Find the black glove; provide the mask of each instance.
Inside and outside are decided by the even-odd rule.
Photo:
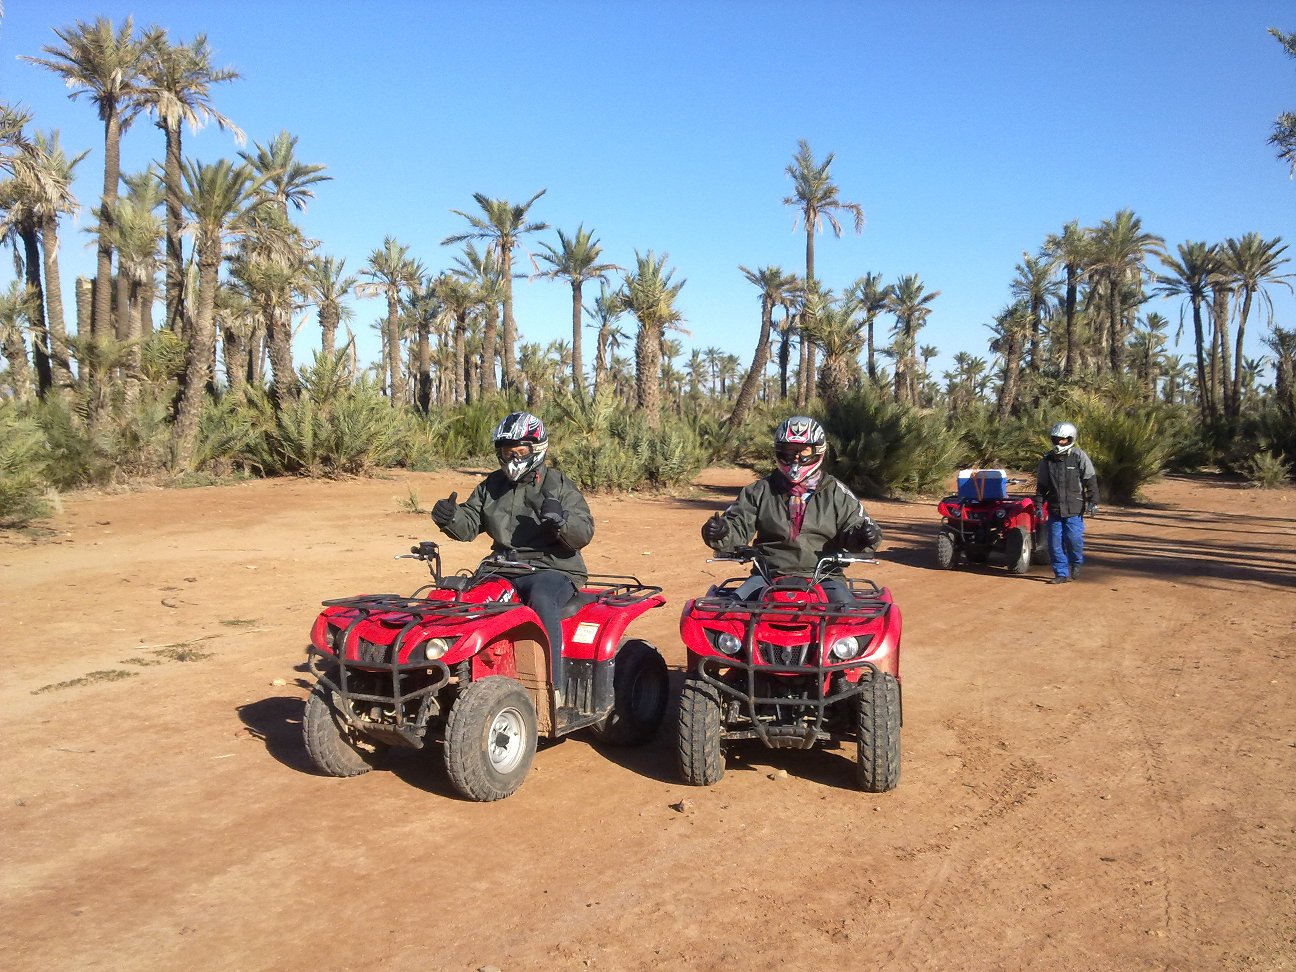
[[[549,526],[556,532],[562,529],[566,521],[566,515],[558,499],[552,495],[546,494],[543,498],[540,510],[541,522]]]
[[[1041,495],[1036,494],[1033,498],[1033,504],[1038,516],[1038,513],[1044,509],[1045,502],[1045,498]]]
[[[1095,502],[1090,502],[1086,504],[1085,511],[1085,516],[1093,516],[1097,515],[1099,511],[1099,505]]]
[[[448,498],[439,500],[434,504],[431,513],[432,519],[439,527],[444,528],[450,524],[454,518],[457,507],[457,492],[452,492]]]
[[[701,532],[702,539],[709,545],[719,542],[724,539],[728,532],[728,527],[727,523],[721,514],[717,512],[702,525]]]
[[[872,519],[866,515],[862,523],[851,529],[846,538],[845,546],[850,550],[858,552],[876,548],[881,542],[883,537],[882,531]]]

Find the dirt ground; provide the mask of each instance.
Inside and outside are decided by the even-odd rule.
[[[1086,576],[1067,587],[1046,586],[1047,567],[1018,579],[991,565],[944,573],[935,567],[932,503],[870,503],[889,535],[879,565],[860,571],[891,587],[905,614],[903,776],[895,792],[872,796],[853,789],[853,747],[800,752],[737,747],[718,786],[690,789],[676,779],[672,711],[656,740],[638,750],[597,749],[581,735],[541,750],[522,789],[498,804],[470,804],[454,795],[437,751],[400,753],[386,769],[346,781],[313,774],[300,739],[307,632],[323,597],[413,590],[421,567],[392,556],[435,533],[429,518],[406,510],[474,484],[470,471],[347,482],[271,481],[192,490],[69,496],[43,538],[0,535],[0,780],[0,966],[7,970],[94,969],[824,969],[1296,969],[1296,492],[1260,492],[1208,479],[1172,479],[1150,487],[1146,506],[1106,510],[1090,526]],[[632,573],[663,587],[669,603],[630,628],[662,649],[678,686],[684,656],[676,628],[682,603],[735,565],[708,564],[696,529],[749,478],[739,470],[707,470],[689,498],[591,498],[598,531],[586,557],[593,572]],[[448,567],[472,566],[487,546],[447,543]]]

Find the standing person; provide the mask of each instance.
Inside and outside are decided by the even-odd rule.
[[[810,417],[798,416],[785,420],[775,432],[774,451],[777,470],[744,488],[725,512],[715,514],[701,526],[702,539],[716,552],[726,553],[751,542],[774,574],[811,573],[822,554],[834,551],[862,552],[878,547],[883,533],[848,487],[821,469],[828,448],[822,425]],[[854,600],[847,586],[834,578],[827,578],[821,586],[832,601],[849,604]],[[742,598],[758,590],[758,574],[739,589]]]
[[[1036,501],[1045,500],[1049,507],[1048,526],[1051,561],[1055,577],[1048,583],[1061,584],[1078,578],[1084,561],[1084,516],[1097,514],[1099,498],[1096,471],[1091,458],[1076,445],[1077,429],[1071,422],[1060,422],[1051,429],[1050,436],[1053,447],[1040,461],[1037,471]]]
[[[548,635],[556,707],[563,707],[561,610],[587,579],[588,571],[579,551],[593,539],[594,523],[584,497],[573,482],[561,472],[545,464],[548,442],[547,432],[541,420],[528,412],[513,412],[500,421],[492,436],[500,468],[488,474],[463,504],[457,503],[457,492],[433,504],[432,519],[447,536],[468,542],[485,531],[493,541],[492,550],[514,560],[538,565],[537,570],[510,579],[522,602],[535,611]]]

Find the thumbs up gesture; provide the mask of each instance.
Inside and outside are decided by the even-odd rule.
[[[540,513],[542,522],[551,527],[555,532],[561,530],[566,521],[566,514],[556,496],[546,492],[542,498]]]
[[[702,539],[709,545],[720,542],[728,533],[728,524],[718,511],[704,523],[701,531]]]
[[[438,500],[433,506],[431,514],[433,520],[439,527],[444,528],[453,521],[457,508],[457,492],[452,492],[448,498]]]

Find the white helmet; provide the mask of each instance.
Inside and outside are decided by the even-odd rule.
[[[1069,422],[1059,422],[1053,426],[1050,432],[1050,437],[1054,447],[1054,451],[1060,454],[1065,454],[1075,445],[1077,434],[1076,426]]]
[[[496,428],[492,437],[501,469],[511,481],[517,482],[527,473],[536,468],[544,461],[548,443],[547,433],[543,421],[528,412],[514,412],[505,417]]]
[[[784,421],[777,429],[775,435],[775,456],[777,465],[789,482],[796,484],[815,474],[821,468],[827,449],[826,437],[822,426],[814,419],[802,416],[795,416]]]

